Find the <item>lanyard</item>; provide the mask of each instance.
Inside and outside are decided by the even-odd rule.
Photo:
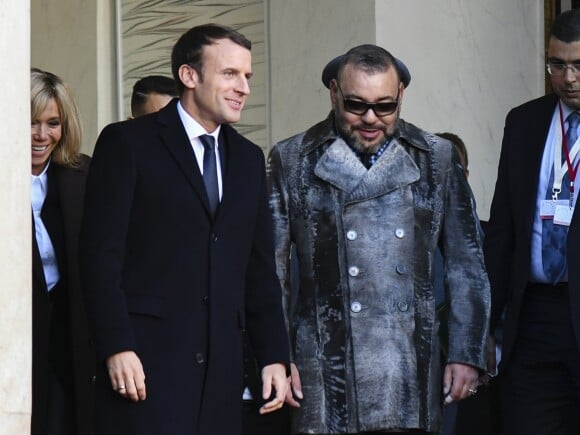
[[[572,163],[574,160],[580,149],[580,141],[576,141],[571,150],[570,150],[565,132],[563,114],[561,104],[560,100],[558,103],[560,118],[560,132],[562,147],[556,146],[554,148],[554,182],[552,192],[552,199],[557,200],[558,195],[561,191],[561,186],[564,175],[569,171],[570,189],[569,207],[572,208],[574,196],[574,183],[580,161],[579,159],[574,166]],[[562,148],[564,151],[565,159],[565,163],[561,164],[561,158]],[[557,136],[556,138],[555,145],[559,142]]]

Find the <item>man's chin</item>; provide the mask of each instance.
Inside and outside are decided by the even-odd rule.
[[[356,138],[356,143],[354,147],[356,150],[362,153],[366,153],[371,154],[377,152],[382,145],[385,141],[384,136],[381,140],[377,140],[370,142],[361,140],[360,138]]]
[[[376,138],[371,141],[363,137],[354,130],[347,131],[338,129],[347,144],[352,148],[359,153],[366,154],[366,153],[370,154],[376,152],[382,145],[386,139],[384,132]]]
[[[574,110],[580,110],[580,96],[575,98],[563,97],[562,99],[565,104],[569,107]]]

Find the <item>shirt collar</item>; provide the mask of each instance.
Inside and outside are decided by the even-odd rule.
[[[207,132],[202,125],[189,114],[183,107],[180,100],[178,101],[177,106],[178,113],[190,141],[203,135],[207,134],[213,136],[215,140],[216,145],[219,144],[218,139],[221,128],[221,124],[212,132]]]
[[[567,122],[567,119],[570,114],[575,111],[564,103],[561,99],[560,102],[561,105],[563,118],[564,122]],[[556,109],[557,111],[557,106]]]
[[[37,180],[39,180],[42,185],[45,186],[46,184],[47,176],[47,172],[50,165],[51,160],[49,159],[47,163],[42,172],[38,175],[31,174],[31,179],[32,181]]]
[[[43,171],[38,175],[31,174],[31,203],[33,211],[39,214],[47,194],[47,171],[50,164],[50,160],[49,160]]]

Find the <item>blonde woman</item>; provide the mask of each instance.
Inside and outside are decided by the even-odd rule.
[[[90,158],[80,153],[81,139],[81,126],[78,108],[68,87],[54,74],[33,68],[31,73],[31,199],[33,218],[33,388],[32,424],[31,431],[32,435],[82,435],[91,433],[91,398],[93,370],[93,360],[80,283],[78,264],[78,236],[83,207],[84,187]]]

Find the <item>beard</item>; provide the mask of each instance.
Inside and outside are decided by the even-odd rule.
[[[357,152],[361,154],[373,154],[377,152],[383,144],[393,136],[397,128],[399,121],[398,114],[395,122],[389,126],[383,123],[372,125],[365,124],[364,122],[358,122],[354,124],[348,124],[338,112],[335,112],[335,122],[338,133],[349,146]],[[360,134],[358,130],[372,128],[380,131],[381,133],[376,139],[370,140],[365,140]]]

